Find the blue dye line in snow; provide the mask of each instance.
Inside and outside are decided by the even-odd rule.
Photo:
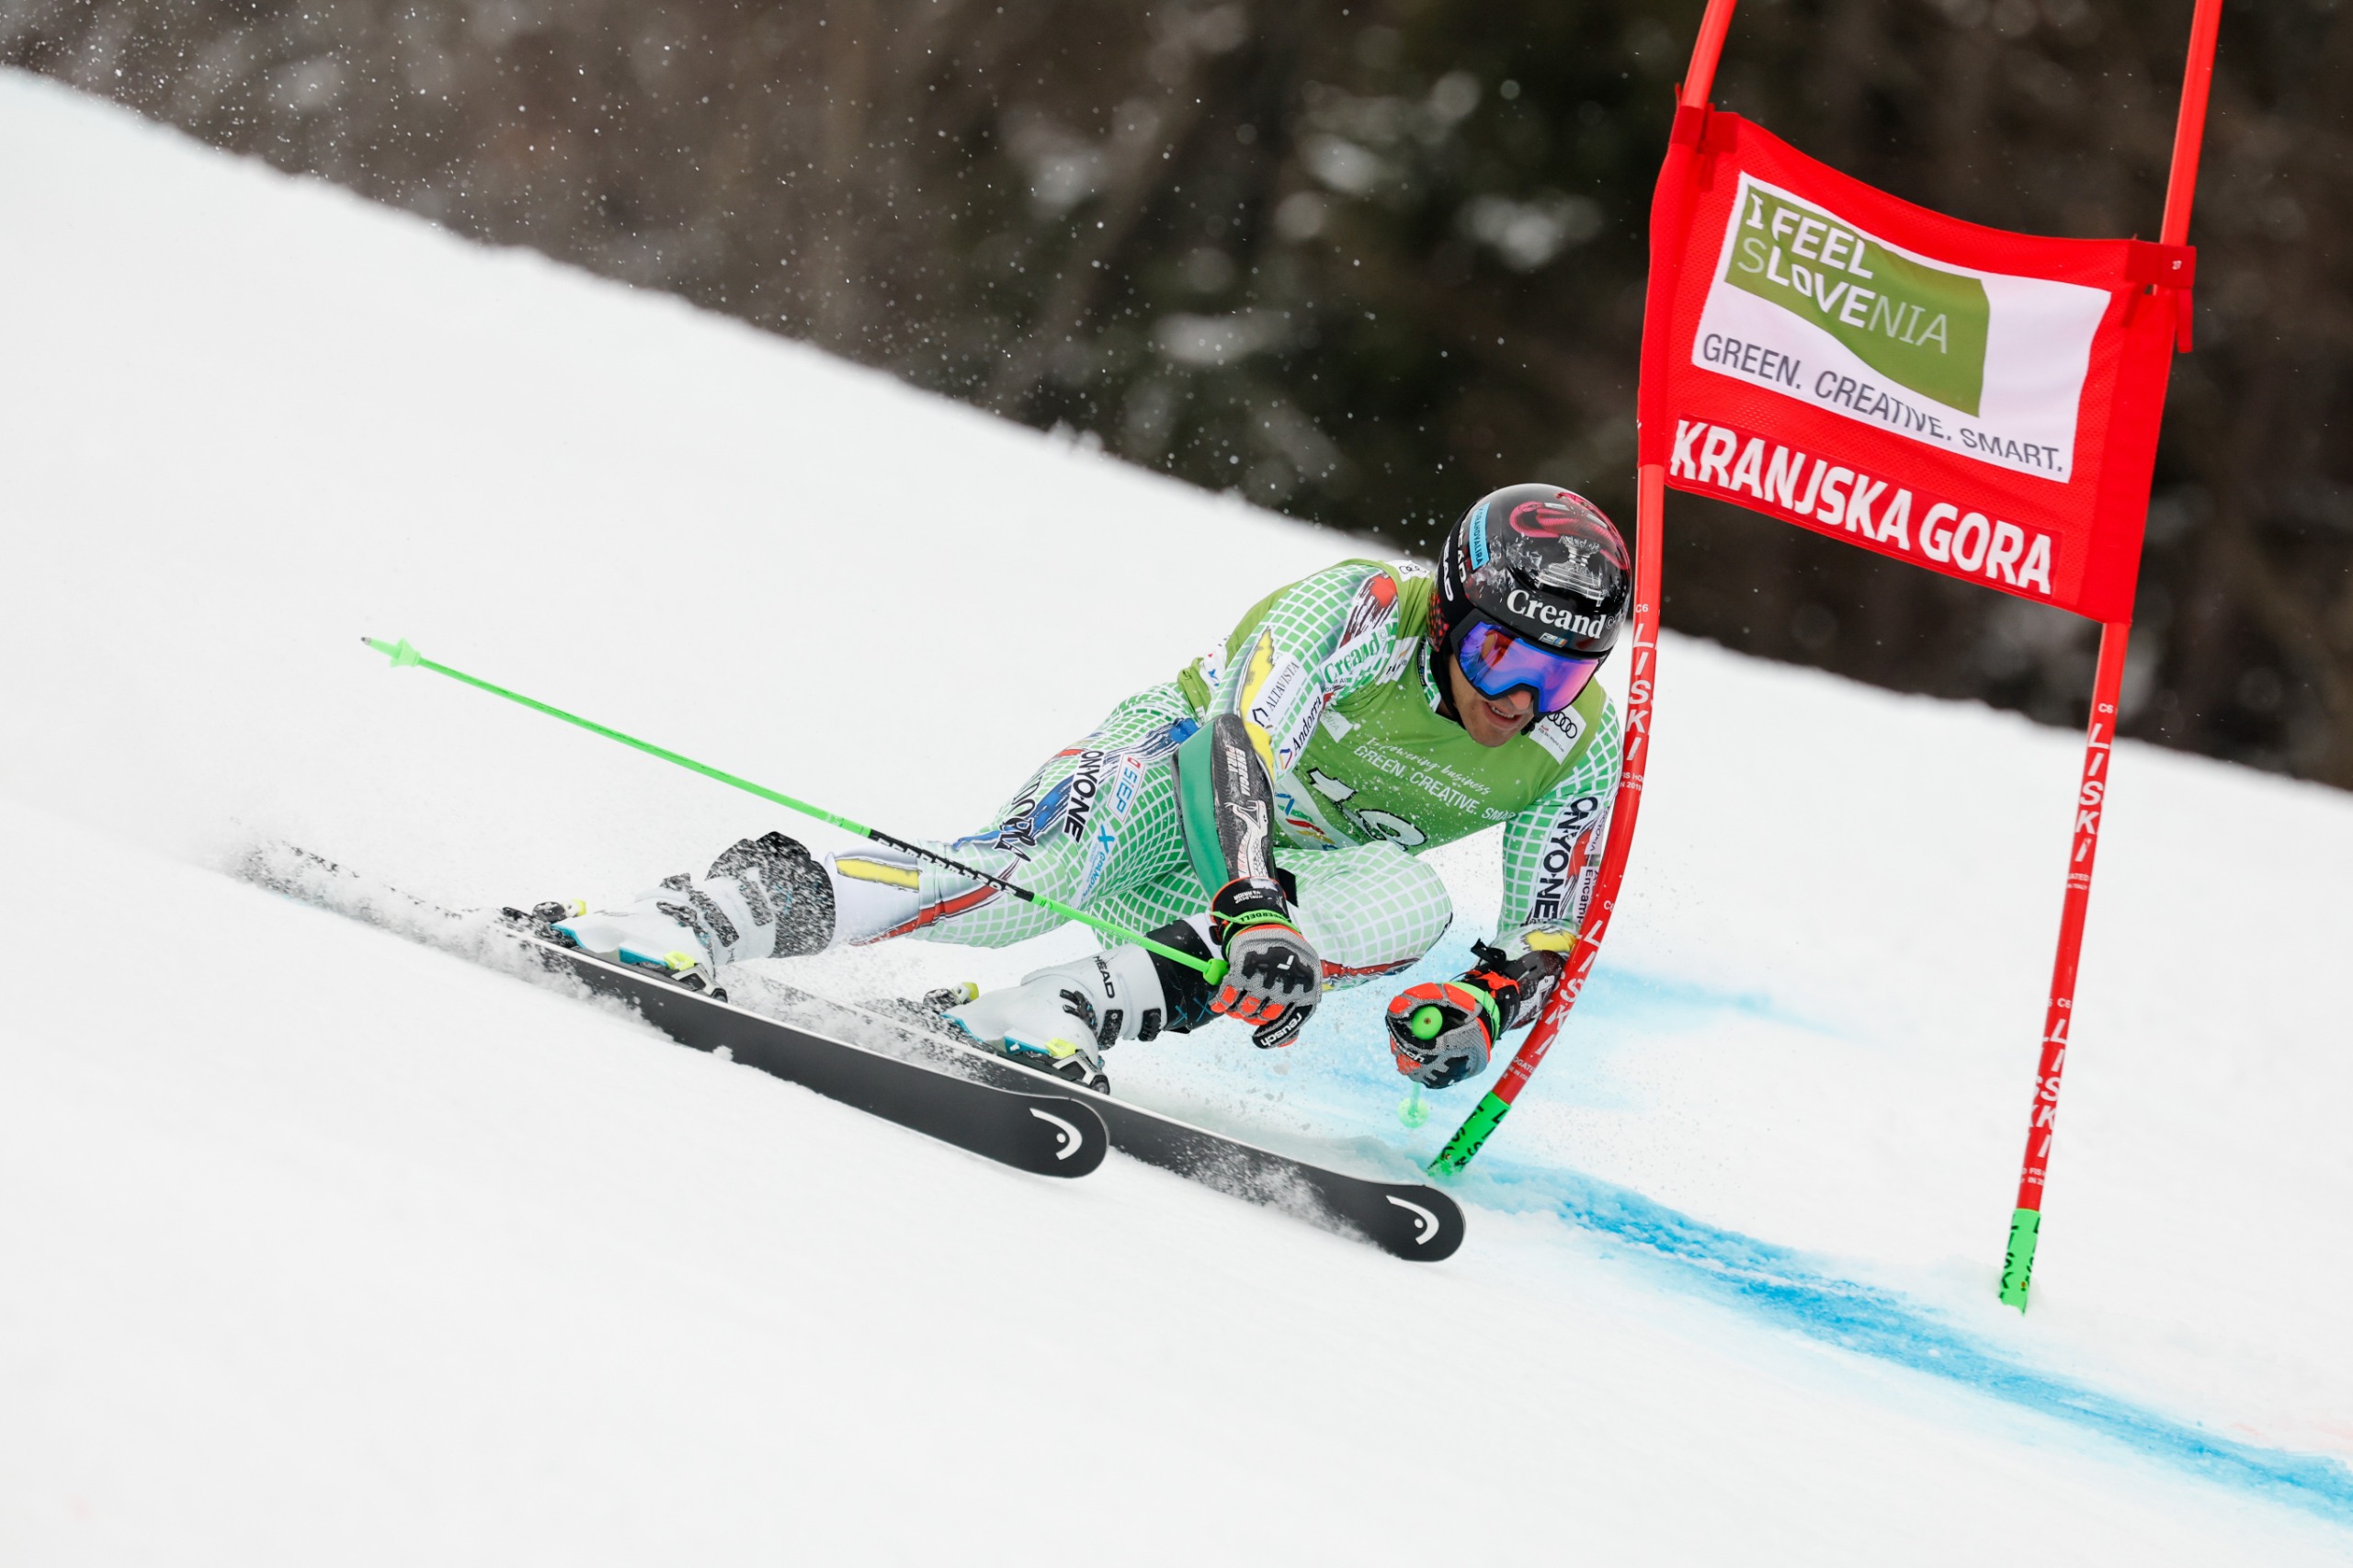
[[[1491,1148],[1460,1186],[1461,1197],[1494,1210],[1548,1213],[1623,1245],[1665,1271],[1680,1290],[1722,1302],[1824,1344],[1941,1378],[1988,1397],[2121,1444],[2131,1452],[2225,1485],[2302,1508],[2335,1523],[2353,1524],[2353,1471],[2336,1460],[2236,1441],[2020,1361],[1895,1292],[1841,1278],[1801,1253],[1699,1221],[1632,1191],[1556,1166],[1520,1164]],[[1836,1037],[1841,1031],[1758,994],[1603,964],[1579,1002],[1574,1053],[1588,1070],[1597,1058],[1666,1035],[1692,1032],[1732,1017]],[[1318,1087],[1334,1119],[1381,1115],[1397,1092],[1385,1056],[1342,1045],[1319,1061]],[[1377,1036],[1389,991],[1384,985],[1327,996],[1313,1024],[1348,1041]],[[1469,960],[1469,943],[1443,943],[1398,983],[1457,973]],[[1590,1103],[1592,1076],[1555,1065],[1537,1094],[1569,1092]]]
[[[1577,1060],[1586,1068],[1620,1048],[1663,1036],[1693,1033],[1730,1017],[1775,1025],[1832,1039],[1844,1038],[1839,1028],[1797,1012],[1759,993],[1732,990],[1605,964],[1597,970],[1581,996],[1571,1025]],[[1334,1042],[1328,1057],[1320,1064],[1336,1085],[1349,1079],[1386,1093],[1397,1088],[1386,1051],[1363,1051],[1361,1042],[1381,1039],[1382,1017],[1393,987],[1458,975],[1472,963],[1468,939],[1442,943],[1408,971],[1387,983],[1327,994],[1308,1027],[1313,1043]],[[1488,1074],[1465,1085],[1467,1101],[1499,1076],[1509,1051],[1497,1051]],[[1559,1084],[1563,1072],[1557,1069],[1544,1081],[1549,1090]]]
[[[1580,996],[1571,1028],[1579,1030],[1603,1024],[1613,1030],[1638,1029],[1654,1034],[1692,1028],[1731,1015],[1779,1024],[1835,1038],[1838,1031],[1820,1020],[1802,1015],[1756,991],[1733,991],[1669,975],[1604,962],[1597,968]],[[1470,941],[1444,941],[1396,983],[1448,978],[1462,972],[1472,962]]]
[[[1486,1207],[1509,1211],[1550,1211],[1579,1227],[1621,1242],[1671,1268],[1678,1283],[1832,1346],[1951,1381],[1971,1390],[2104,1437],[2141,1454],[2222,1483],[2302,1507],[2334,1522],[2353,1524],[2353,1471],[2337,1460],[2234,1441],[2073,1381],[2024,1365],[1889,1290],[1837,1278],[1810,1264],[1802,1254],[1705,1223],[1620,1187],[1561,1170],[1513,1165],[1489,1156],[1474,1172],[1463,1194]]]
[[[1580,996],[1574,1017],[1578,1024],[1642,1030],[1653,1034],[1686,1029],[1732,1015],[1779,1024],[1835,1039],[1839,1032],[1820,1020],[1803,1016],[1758,993],[1728,991],[1692,982],[1620,968],[1613,970],[1605,964],[1597,968]]]

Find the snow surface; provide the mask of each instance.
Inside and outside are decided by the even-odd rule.
[[[636,1024],[237,880],[255,846],[292,842],[451,904],[626,892],[772,825],[825,841],[749,799],[361,650],[372,633],[889,828],[960,831],[1130,689],[1165,676],[1269,586],[1362,548],[931,398],[800,347],[223,156],[44,81],[0,72],[0,932],[20,960],[0,1040],[0,1562],[74,1562],[1011,1561],[1060,1551],[1115,1561],[1954,1562],[2313,1562],[2353,1557],[2353,1367],[2344,1330],[2353,1190],[2342,1011],[2353,801],[2130,744],[2118,754],[2032,1312],[1993,1300],[2036,1049],[2079,740],[1980,709],[1896,697],[1668,638],[1644,825],[1614,943],[1567,1039],[1462,1187],[1472,1233],[1455,1261],[1420,1269],[1115,1157],[1084,1183],[1028,1178],[664,1040]],[[1122,1093],[1368,1168],[1411,1169],[1477,1093],[1404,1131],[1368,993],[1352,993],[1278,1058],[1225,1029],[1114,1055]],[[772,969],[846,998],[1006,977],[1084,945],[1070,932],[1001,954],[905,944]],[[1442,854],[1463,914],[1428,971],[1449,970],[1493,917],[1492,841]]]

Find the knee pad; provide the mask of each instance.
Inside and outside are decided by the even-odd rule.
[[[1323,957],[1326,988],[1341,989],[1408,969],[1434,947],[1452,923],[1451,899],[1438,870],[1393,845],[1383,844],[1321,855],[1301,861],[1301,926]]]

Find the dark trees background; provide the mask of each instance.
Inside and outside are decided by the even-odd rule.
[[[1137,462],[1422,551],[1486,487],[1532,476],[1576,486],[1629,518],[1646,206],[1699,0],[0,0],[0,60],[55,75],[234,149],[334,180],[487,241],[520,244],[731,313],[1040,426],[1069,426]],[[2343,238],[2353,165],[2341,84],[2353,65],[2353,8],[2331,0],[2238,0],[2226,12],[2199,210],[2198,353],[2177,365],[2126,696],[2125,733],[2353,786],[2353,469],[2331,436],[2353,390]],[[1872,184],[1976,222],[2063,235],[2154,234],[2161,205],[2189,0],[1748,0],[1735,22],[1717,98]],[[1777,524],[1679,496],[1670,503],[1666,620],[1678,629],[1900,688],[1982,698],[2055,722],[2080,722],[2097,633],[2067,617],[1888,563]]]

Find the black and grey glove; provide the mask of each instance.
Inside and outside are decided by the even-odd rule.
[[[1230,968],[1210,1005],[1212,1011],[1255,1026],[1254,1043],[1262,1048],[1287,1046],[1296,1039],[1321,996],[1321,963],[1315,949],[1292,922],[1282,885],[1271,879],[1249,878],[1228,882],[1216,895],[1211,905],[1211,936]]]

